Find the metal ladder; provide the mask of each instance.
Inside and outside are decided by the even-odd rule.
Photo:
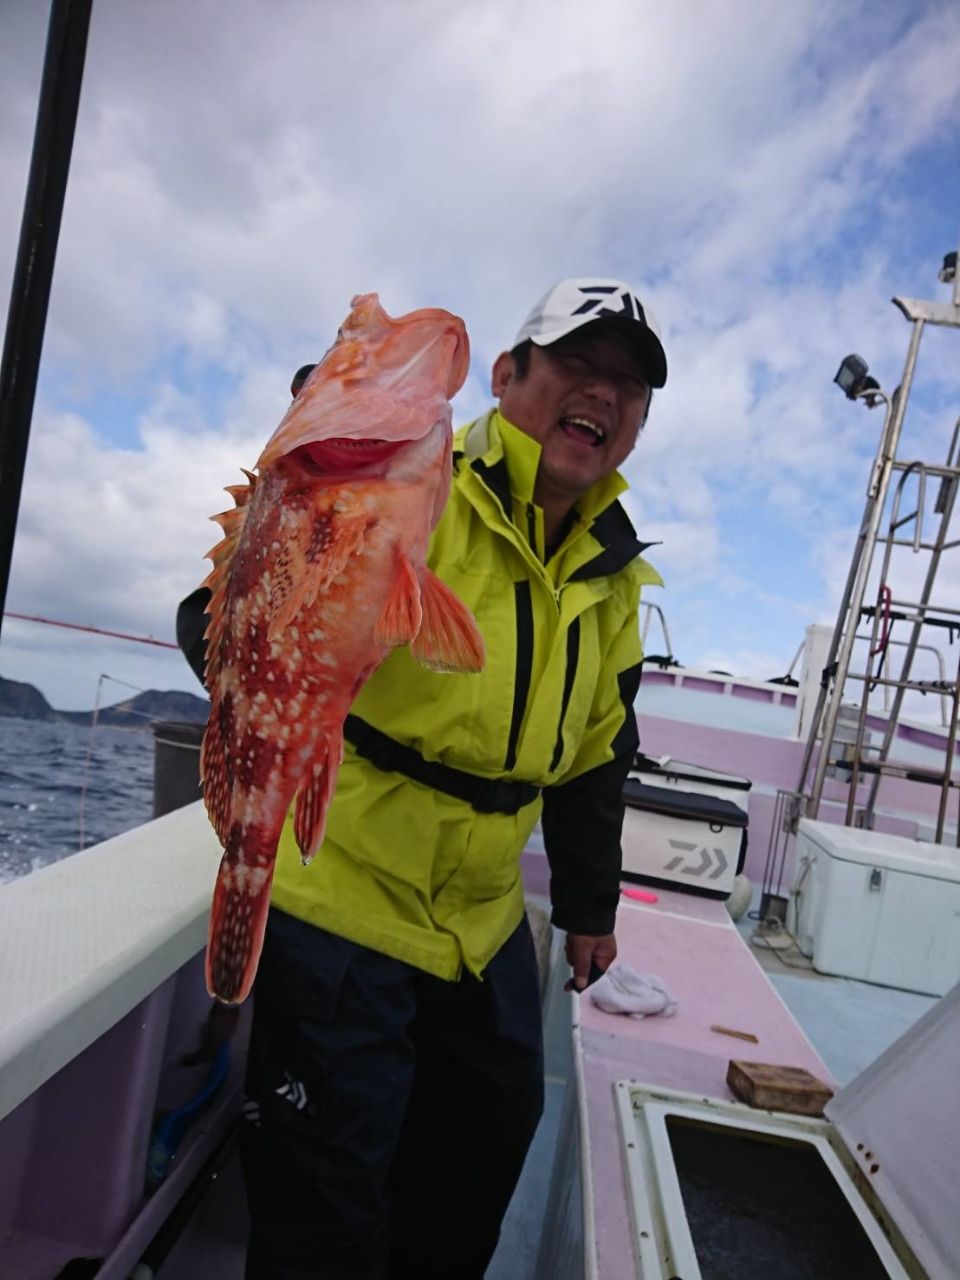
[[[850,399],[863,399],[869,407],[886,405],[884,424],[867,491],[867,499],[805,747],[799,779],[786,824],[793,832],[800,817],[818,817],[826,774],[844,771],[850,776],[845,823],[871,828],[879,787],[886,776],[940,787],[935,841],[942,842],[950,792],[960,792],[955,762],[960,706],[960,663],[953,679],[925,680],[914,676],[914,658],[933,628],[953,639],[960,631],[960,606],[934,601],[934,589],[943,554],[960,546],[960,539],[948,537],[960,476],[960,418],[955,425],[944,464],[899,459],[897,453],[924,329],[928,324],[960,329],[960,279],[956,253],[946,256],[939,279],[954,286],[950,303],[896,297],[892,301],[913,325],[902,382],[889,398],[867,374],[867,365],[857,357],[848,357],[837,377]],[[935,695],[944,701],[947,733],[942,770],[898,762],[889,757],[905,697],[910,692]],[[918,600],[892,588],[894,547],[909,547],[913,554],[930,556]],[[880,744],[868,742],[868,703],[876,688],[894,693]],[[848,711],[850,685],[860,685],[854,740],[838,755],[836,738],[842,710]],[[868,658],[861,671],[850,669],[855,641],[866,638],[857,631],[865,619],[871,621]],[[884,548],[874,605],[864,605],[877,544]],[[891,643],[898,643],[905,650],[899,672],[892,673],[889,666]],[[908,624],[907,641],[891,642],[893,624]],[[892,496],[886,533],[879,532],[894,477],[899,477]],[[926,510],[929,483],[940,483],[931,515]],[[867,798],[858,800],[858,783],[869,780]],[[915,491],[916,506],[902,515]],[[814,764],[816,742],[823,744]]]

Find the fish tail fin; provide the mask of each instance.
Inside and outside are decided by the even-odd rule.
[[[304,866],[308,865],[323,841],[327,812],[332,799],[343,754],[343,733],[338,729],[326,737],[313,758],[307,778],[301,785],[297,796],[294,823],[294,833]]]
[[[240,841],[240,827],[235,825],[220,867],[211,908],[205,966],[206,983],[209,994],[227,1004],[239,1004],[247,997],[253,984],[259,960],[270,902],[270,893],[273,874],[273,855],[250,862],[250,841],[244,840],[244,862],[237,861],[236,854]]]

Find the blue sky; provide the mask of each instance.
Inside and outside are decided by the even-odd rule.
[[[858,350],[888,390],[900,377],[909,327],[888,301],[894,293],[947,300],[936,271],[960,237],[960,9],[953,3],[738,0],[665,6],[616,0],[594,7],[566,1],[342,5],[283,0],[213,3],[96,0],[7,609],[171,639],[177,601],[202,579],[224,488],[252,463],[284,410],[291,371],[326,348],[354,293],[375,289],[390,312],[441,304],[465,317],[474,350],[471,375],[454,408],[460,422],[487,406],[489,367],[537,296],[564,274],[625,277],[650,300],[664,327],[671,375],[627,470],[632,516],[668,586],[656,594],[681,661],[762,677],[785,672],[809,622],[834,620],[881,421],[831,386],[840,358]],[[35,683],[58,708],[91,707],[101,674],[149,688],[198,688],[178,655],[7,620],[0,643],[0,675]],[[7,0],[0,44],[0,294],[9,291],[33,131],[47,6]],[[938,332],[926,344],[905,438],[939,459],[960,406],[957,335]]]

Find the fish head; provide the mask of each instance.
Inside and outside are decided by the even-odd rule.
[[[380,473],[402,447],[424,439],[438,422],[450,423],[449,399],[461,388],[469,366],[469,344],[463,320],[440,308],[424,308],[396,318],[389,316],[374,293],[357,295],[332,347],[312,371],[258,460],[260,472],[295,454],[298,461],[331,476]]]

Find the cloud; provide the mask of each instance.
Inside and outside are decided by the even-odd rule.
[[[438,3],[348,5],[236,0],[227,22],[215,5],[136,3],[95,7],[8,607],[169,636],[176,602],[206,572],[202,554],[217,535],[207,519],[278,422],[292,370],[323,351],[356,291],[377,289],[390,310],[440,303],[467,317],[475,359],[455,409],[461,422],[488,404],[488,370],[536,295],[562,274],[621,275],[641,285],[666,326],[671,376],[628,467],[631,513],[669,582],[662,597],[687,663],[721,652],[790,656],[811,608],[829,610],[859,511],[882,416],[845,403],[830,383],[841,356],[860,349],[888,389],[900,378],[907,328],[886,301],[893,292],[935,297],[938,256],[951,247],[960,176],[947,131],[960,109],[960,15],[949,3],[837,6],[825,0],[655,8],[617,0],[591,11],[569,1],[451,6]],[[0,62],[0,282],[9,277],[26,173],[44,34],[41,8],[20,0],[7,6]],[[937,432],[960,383],[951,334],[930,334],[909,427],[924,448],[939,448]],[[61,668],[46,678],[67,696],[69,680]],[[4,675],[13,656],[4,634]]]

